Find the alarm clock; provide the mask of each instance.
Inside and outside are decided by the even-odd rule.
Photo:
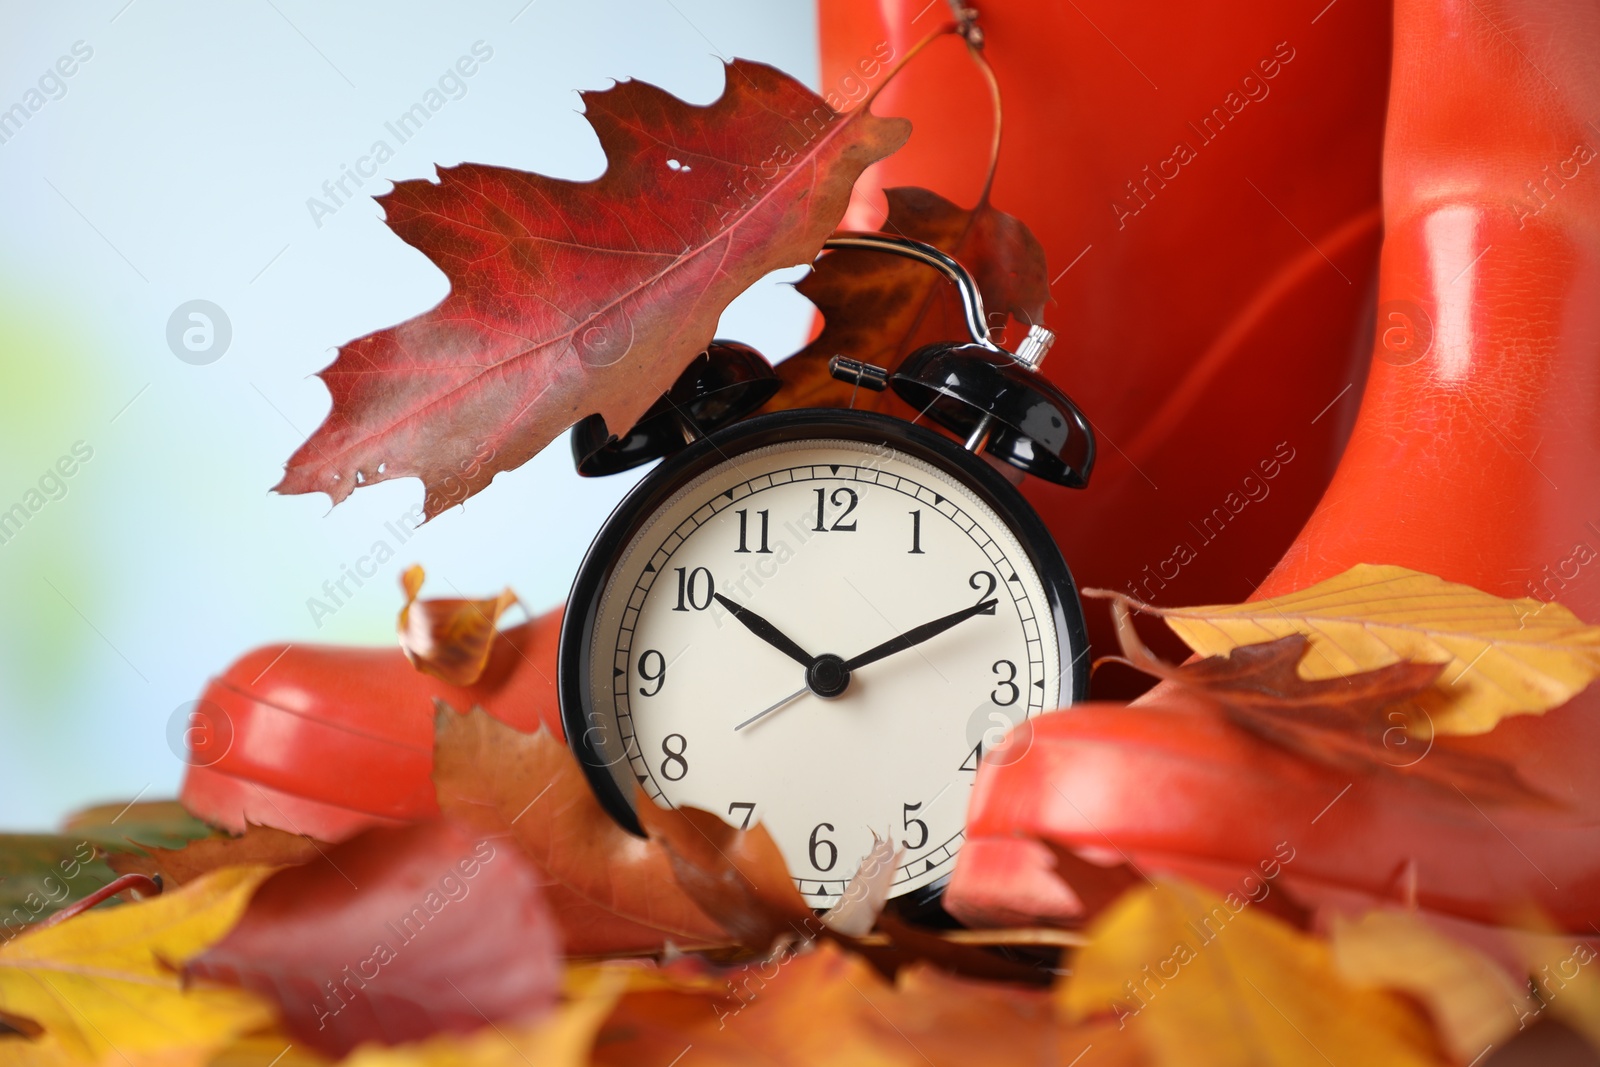
[[[990,341],[980,291],[965,268],[934,247],[891,235],[849,232],[823,245],[908,256],[942,272],[959,290],[970,339],[927,346],[911,354],[894,373],[838,355],[829,366],[834,376],[864,389],[891,388],[920,414],[910,421],[855,409],[817,408],[754,414],[780,387],[772,366],[748,346],[715,341],[627,434],[616,438],[595,415],[574,426],[571,443],[579,473],[602,476],[664,457],[608,517],[577,572],[560,636],[558,690],[567,737],[599,801],[620,824],[639,833],[635,803],[699,806],[742,828],[764,824],[782,852],[799,893],[815,908],[831,906],[877,841],[889,838],[898,850],[890,896],[932,900],[948,878],[964,839],[968,794],[981,761],[1017,722],[1084,698],[1088,676],[1087,640],[1074,580],[1046,526],[990,457],[1059,486],[1082,488],[1096,454],[1092,427],[1074,403],[1035,371],[1053,336],[1035,325],[1013,355]]]

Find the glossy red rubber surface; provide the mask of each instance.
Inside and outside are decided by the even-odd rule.
[[[1591,60],[1600,44],[1600,13],[1583,4],[1404,0],[1396,5],[1394,74],[1384,158],[1384,244],[1371,368],[1351,440],[1316,511],[1258,592],[1262,597],[1300,588],[1362,562],[1401,564],[1503,595],[1559,599],[1588,621],[1600,621],[1600,580],[1583,564],[1600,540],[1600,184],[1593,173],[1600,81]],[[1094,704],[1037,721],[1028,756],[1010,766],[985,768],[972,801],[971,835],[948,898],[951,908],[976,921],[1071,913],[1042,848],[1019,838],[1045,838],[1159,870],[1209,862],[1218,885],[1234,884],[1284,841],[1296,852],[1281,876],[1305,893],[1415,898],[1422,906],[1476,921],[1526,920],[1533,910],[1574,931],[1600,921],[1600,777],[1591,769],[1600,745],[1600,693],[1592,690],[1544,716],[1512,718],[1485,736],[1436,743],[1500,756],[1566,807],[1556,811],[1496,805],[1389,779],[1357,778],[1317,768],[1199,715],[1181,693],[1163,685],[1129,709]],[[1105,564],[1091,542],[1069,558],[1080,571]],[[1329,178],[1310,178],[1305,192],[1338,196]],[[1324,304],[1309,312],[1330,329],[1339,318]],[[1242,383],[1241,397],[1266,403]]]
[[[542,723],[561,735],[554,683],[560,610],[506,630],[496,643],[483,676],[473,687],[454,687],[415,670],[397,647],[384,649],[270,645],[247,654],[211,683],[200,703],[192,737],[191,763],[182,792],[183,802],[198,816],[237,832],[249,821],[337,841],[367,826],[428,817],[438,812],[431,783],[434,700],[442,700],[462,713],[476,704],[519,730],[535,730]]]

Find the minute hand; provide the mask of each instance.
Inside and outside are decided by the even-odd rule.
[[[991,598],[969,607],[913,628],[844,662],[844,670],[851,671],[922,643],[975,615],[994,615],[998,599]]]

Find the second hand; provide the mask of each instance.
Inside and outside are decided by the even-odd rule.
[[[749,726],[761,719],[785,706],[806,693],[810,691],[809,686],[803,686],[793,693],[786,696],[767,708],[735,726],[736,732]]]

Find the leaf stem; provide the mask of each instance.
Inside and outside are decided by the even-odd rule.
[[[929,45],[941,37],[952,35],[960,35],[960,26],[954,22],[948,22],[933,31],[914,45],[889,71],[878,85],[870,91],[860,105],[860,109],[868,109],[882,90],[887,87],[902,70],[921,52]]]
[[[99,889],[68,906],[59,910],[36,925],[33,929],[43,929],[66,921],[120,893],[131,890],[146,896],[159,895],[163,889],[162,880],[142,874],[124,874]]]

